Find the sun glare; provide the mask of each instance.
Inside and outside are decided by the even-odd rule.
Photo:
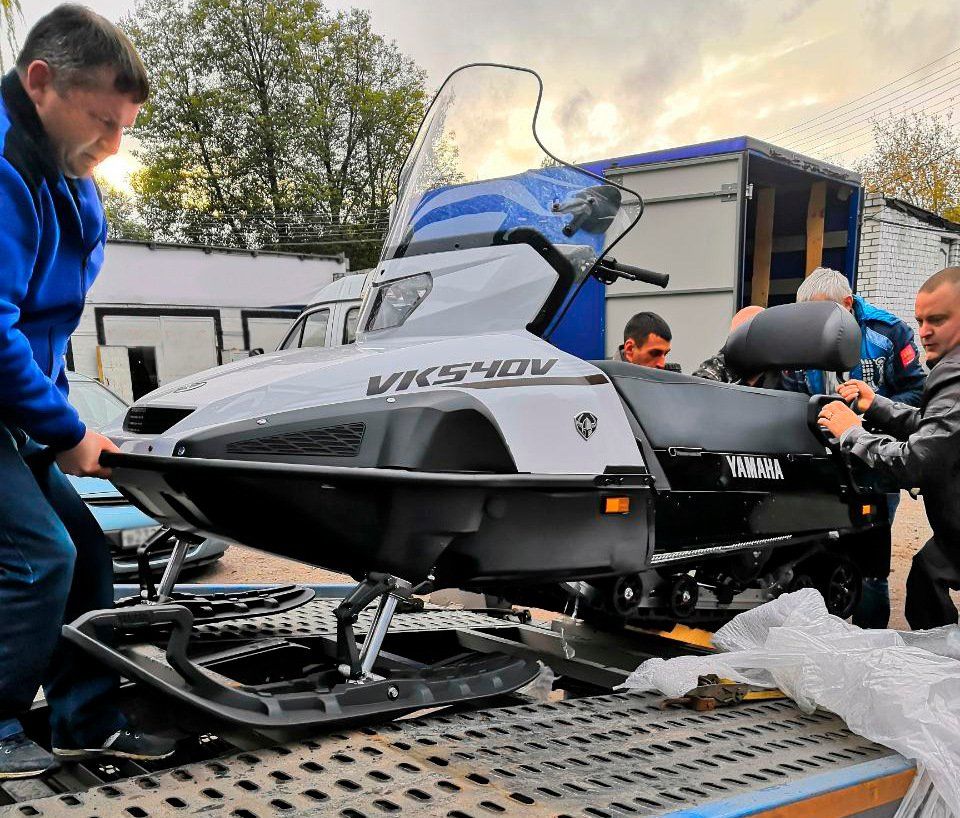
[[[126,195],[132,195],[131,177],[133,173],[141,167],[141,163],[127,151],[122,149],[119,153],[107,159],[99,165],[95,173],[96,178],[120,193]]]

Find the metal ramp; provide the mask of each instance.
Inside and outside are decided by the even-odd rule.
[[[698,713],[659,710],[657,696],[623,693],[416,719],[262,749],[117,782],[76,793],[25,802],[0,809],[0,815],[78,818],[228,815],[237,818],[314,815],[371,818],[393,814],[477,818],[502,815],[609,818],[663,814],[883,758],[890,752],[850,733],[838,718],[824,714],[804,715],[785,702],[767,702],[733,710]]]
[[[31,816],[78,818],[197,816],[232,818],[281,818],[285,816],[335,816],[365,818],[398,815],[486,818],[502,815],[608,818],[678,814],[719,815],[716,805],[827,781],[869,781],[910,774],[900,757],[849,732],[839,718],[822,712],[807,716],[787,701],[768,701],[708,712],[660,709],[658,695],[595,691],[610,688],[654,650],[664,655],[662,639],[644,634],[607,634],[577,625],[561,634],[546,625],[528,625],[467,611],[430,609],[418,613],[398,614],[391,630],[404,638],[424,638],[430,632],[454,630],[459,641],[474,647],[539,655],[571,683],[552,700],[464,711],[441,710],[421,717],[274,743],[261,734],[217,736],[212,729],[174,756],[175,768],[148,770],[131,762],[72,768],[45,781],[7,782],[0,792],[15,803],[0,807],[0,818]],[[336,600],[318,599],[297,610],[238,622],[199,626],[197,639],[253,640],[330,634],[336,629],[332,613]],[[869,812],[871,818],[893,815],[895,800],[890,808]],[[665,652],[687,650],[672,642]]]

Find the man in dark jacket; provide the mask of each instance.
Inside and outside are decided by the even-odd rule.
[[[907,582],[906,618],[914,630],[956,623],[959,616],[948,591],[960,588],[960,267],[941,269],[922,286],[916,298],[916,314],[920,337],[931,372],[927,379],[919,409],[884,397],[862,380],[851,380],[839,386],[838,393],[848,403],[855,401],[865,420],[889,434],[873,434],[864,429],[859,418],[844,402],[830,402],[820,413],[820,423],[849,451],[883,474],[889,475],[902,488],[920,487],[933,536],[915,556]]]
[[[28,34],[14,69],[0,83],[0,470],[0,779],[35,775],[54,765],[54,758],[26,737],[17,717],[28,710],[42,682],[48,706],[54,756],[75,759],[112,755],[133,758],[160,758],[173,752],[171,742],[132,732],[115,706],[118,677],[59,638],[62,624],[90,609],[112,607],[112,562],[102,531],[64,474],[109,476],[99,465],[100,452],[117,449],[108,439],[85,427],[68,401],[64,353],[83,309],[85,295],[103,264],[106,219],[92,173],[101,161],[117,152],[124,129],[132,125],[149,89],[145,71],[130,42],[113,24],[82,6],[62,5],[42,18]]]

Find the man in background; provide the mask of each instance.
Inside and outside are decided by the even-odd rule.
[[[628,322],[624,330],[624,343],[619,349],[619,358],[624,361],[653,368],[662,369],[666,368],[666,359],[671,350],[672,333],[669,326],[661,316],[652,312],[641,312],[634,315]]]
[[[770,389],[778,389],[782,388],[780,372],[776,371],[768,371],[757,373],[741,373],[730,367],[726,360],[724,347],[718,353],[706,360],[693,372],[694,376],[726,383],[731,383]],[[731,334],[737,329],[747,323],[765,309],[760,306],[747,306],[736,313],[731,321],[729,332]]]

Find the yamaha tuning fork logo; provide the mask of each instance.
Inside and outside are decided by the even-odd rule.
[[[575,426],[577,431],[584,440],[588,440],[595,432],[598,424],[598,420],[596,416],[589,412],[583,412],[575,417]]]

